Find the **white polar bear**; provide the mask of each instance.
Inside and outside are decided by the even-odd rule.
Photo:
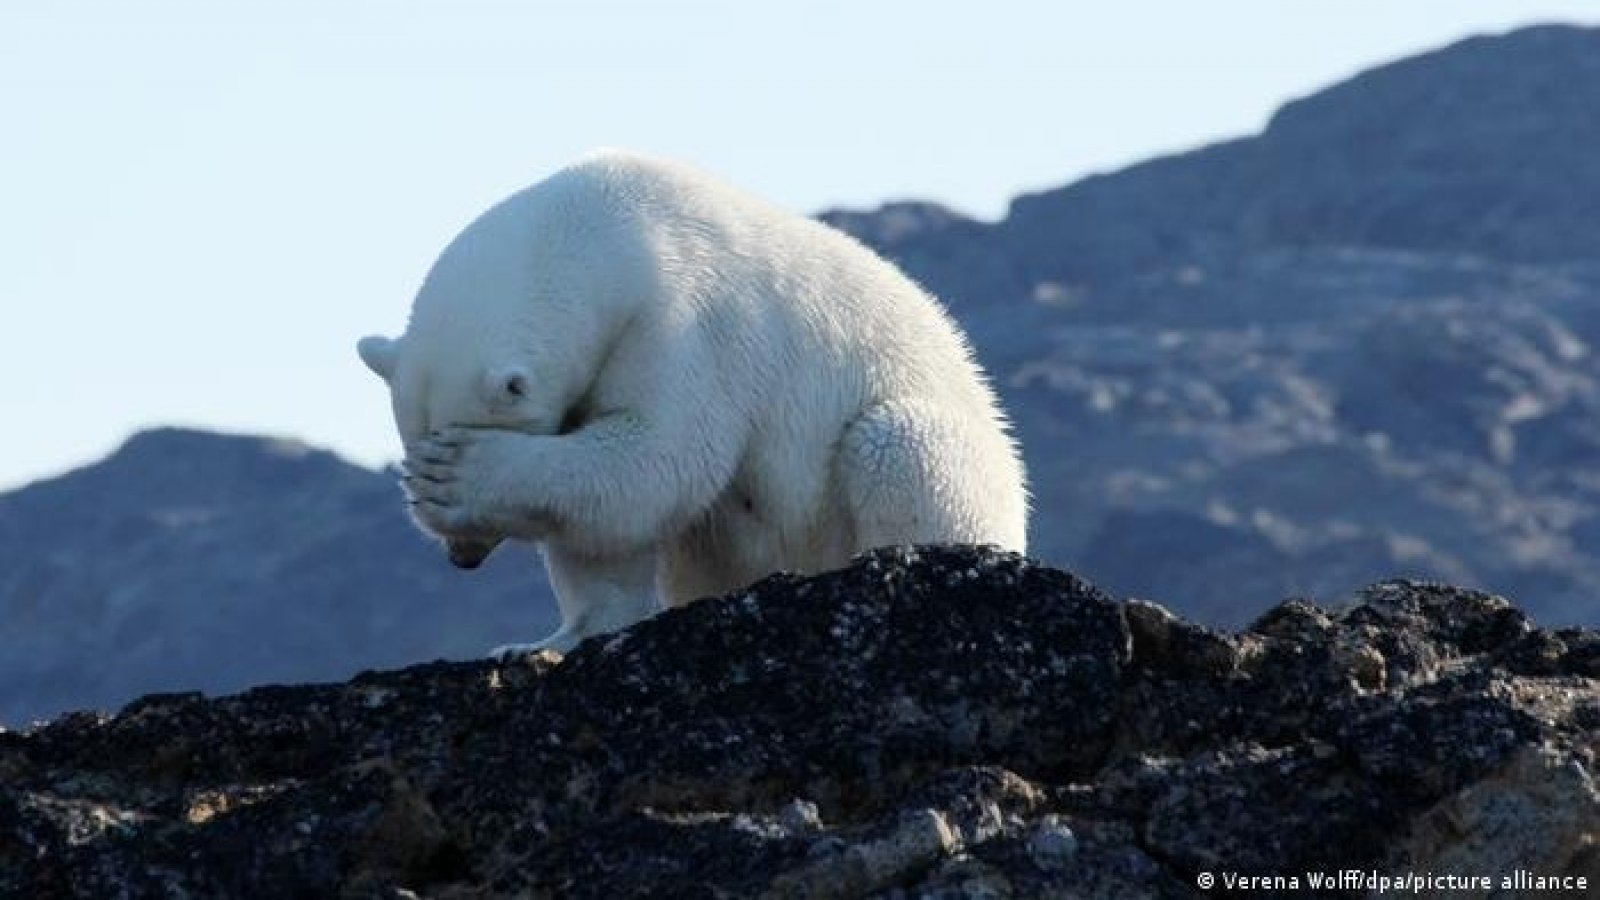
[[[390,387],[415,520],[444,539],[455,564],[471,568],[505,538],[540,542],[561,612],[561,629],[540,643],[499,648],[497,655],[544,647],[565,651],[586,637],[627,627],[659,609],[738,588],[778,570],[822,571],[876,546],[928,542],[989,543],[1024,552],[1027,506],[1023,467],[1005,418],[964,338],[936,301],[891,265],[845,234],[757,199],[683,165],[610,151],[597,153],[488,210],[449,245],[425,279],[402,338],[363,338],[359,355]]]

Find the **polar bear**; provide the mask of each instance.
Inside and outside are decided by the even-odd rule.
[[[686,165],[604,150],[493,206],[450,243],[424,279],[403,337],[363,337],[358,355],[389,386],[414,519],[443,540],[455,565],[475,567],[505,538],[540,544],[563,622],[545,641],[498,648],[496,656],[546,647],[565,652],[587,637],[624,628],[660,609],[736,589],[778,570],[821,572],[876,546],[928,542],[988,543],[1024,552],[1028,500],[1023,466],[1008,423],[964,337],[936,301],[890,264],[847,235],[759,200]]]

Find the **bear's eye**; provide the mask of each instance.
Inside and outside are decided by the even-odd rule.
[[[515,373],[506,377],[504,387],[506,394],[513,397],[520,398],[526,396],[527,392],[527,381],[526,376],[521,373]]]

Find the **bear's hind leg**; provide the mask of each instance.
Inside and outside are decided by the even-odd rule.
[[[855,525],[856,553],[886,545],[925,543],[958,543],[993,544],[1024,552],[1026,503],[1019,465],[1003,437],[985,435],[953,414],[918,401],[895,401],[874,405],[846,428],[838,457],[840,481]]]

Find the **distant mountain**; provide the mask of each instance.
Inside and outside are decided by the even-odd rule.
[[[1166,157],[1014,200],[1004,220],[988,225],[930,204],[903,201],[870,213],[835,211],[821,217],[898,259],[954,301],[995,301],[1025,295],[1045,284],[1073,293],[1139,277],[1157,279],[1195,267],[1209,270],[1270,249],[1365,247],[1541,264],[1595,260],[1600,242],[1600,114],[1600,29],[1545,25],[1497,37],[1476,37],[1449,47],[1372,70],[1280,109],[1263,134]]]
[[[346,678],[364,668],[393,667],[431,658],[472,658],[503,642],[541,638],[556,625],[541,566],[532,552],[503,552],[478,572],[458,572],[406,519],[394,477],[349,465],[331,454],[286,441],[164,428],[136,435],[106,461],[0,496],[0,720],[13,726],[69,708],[115,706],[145,692],[184,690],[231,691],[259,682]]]
[[[1429,577],[1510,594],[1544,625],[1600,624],[1600,57],[1600,29],[1547,26],[1471,41],[1376,69],[1283,108],[1263,134],[1157,160],[1016,200],[1002,222],[981,222],[935,204],[914,202],[820,216],[891,257],[947,301],[969,332],[1015,418],[1034,483],[1033,556],[1082,572],[1113,592],[1158,598],[1210,623],[1238,625],[1288,594],[1335,600],[1390,576]],[[497,556],[483,572],[458,573],[405,521],[392,479],[283,442],[166,430],[139,435],[104,463],[0,497],[0,721],[119,701],[150,690],[233,689],[252,682],[344,678],[357,669],[476,654],[497,643],[539,637],[554,626],[540,567],[530,554]]]
[[[1036,485],[1035,553],[1093,576],[1112,590],[1174,599],[1191,614],[1234,625],[1286,592],[1338,597],[1368,581],[1406,573],[1510,592],[1551,623],[1600,621],[1600,193],[1600,30],[1548,25],[1469,41],[1368,72],[1281,109],[1263,134],[1157,160],[1015,200],[1003,221],[985,224],[931,204],[902,202],[871,212],[826,212],[822,217],[896,260],[950,305],[969,330],[1015,417]]]

